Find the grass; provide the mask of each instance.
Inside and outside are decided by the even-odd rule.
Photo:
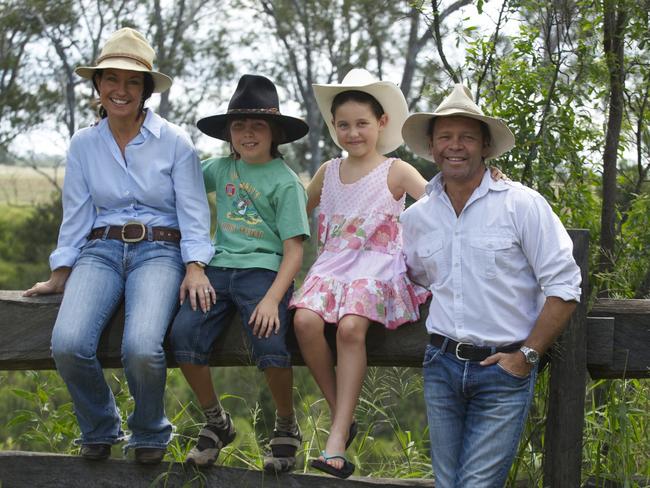
[[[37,171],[29,167],[4,165],[0,164],[0,205],[14,206],[16,207],[33,206],[40,203],[46,203],[50,201],[53,193],[56,189],[52,182],[49,179],[56,181],[58,185],[62,185],[65,171],[63,167],[56,170],[53,168],[39,168]]]

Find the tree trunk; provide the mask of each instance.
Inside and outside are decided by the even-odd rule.
[[[616,184],[617,170],[617,160],[624,105],[623,94],[625,77],[624,66],[624,38],[627,19],[625,0],[605,0],[603,4],[604,30],[604,48],[610,79],[609,109],[603,157],[603,184],[601,222],[600,251],[598,270],[601,274],[613,270],[615,251],[616,208],[617,188]],[[609,290],[605,289],[600,291],[600,296],[608,296]]]

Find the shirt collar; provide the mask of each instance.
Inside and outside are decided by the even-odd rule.
[[[145,108],[145,119],[140,129],[140,134],[146,138],[150,134],[160,139],[163,123],[163,119],[151,110]],[[97,126],[99,130],[106,134],[110,132],[107,118],[103,118],[98,122]]]
[[[501,180],[495,181],[492,178],[488,167],[486,168],[483,177],[479,186],[475,191],[476,196],[480,197],[484,195],[489,191],[505,191],[508,187],[508,181]],[[444,192],[444,186],[441,173],[440,172],[429,181],[425,188],[426,195],[439,195]]]

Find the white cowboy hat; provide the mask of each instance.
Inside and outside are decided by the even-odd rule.
[[[409,116],[402,127],[402,134],[405,142],[414,153],[421,157],[430,161],[434,161],[431,152],[430,144],[431,138],[427,133],[430,121],[433,117],[456,116],[462,116],[472,118],[483,122],[488,126],[490,134],[490,143],[485,158],[486,160],[498,157],[514,147],[515,139],[513,134],[503,120],[495,117],[486,116],[473,100],[470,90],[462,84],[456,84],[451,92],[441,103],[434,112],[416,113]]]
[[[392,82],[379,80],[364,69],[355,68],[348,72],[340,84],[316,84],[312,85],[319,109],[326,123],[333,141],[342,148],[337,138],[335,129],[332,123],[331,104],[336,95],[342,92],[354,90],[360,91],[371,95],[379,102],[388,118],[387,124],[379,136],[377,144],[377,151],[381,154],[387,154],[398,148],[403,142],[400,129],[408,115],[408,107],[405,99],[400,89]]]
[[[95,66],[80,66],[75,69],[75,73],[84,78],[91,80],[96,70],[109,68],[145,72],[150,73],[154,81],[154,93],[164,92],[172,86],[172,80],[169,76],[153,70],[154,51],[144,37],[136,30],[129,28],[123,28],[112,34],[105,44]]]

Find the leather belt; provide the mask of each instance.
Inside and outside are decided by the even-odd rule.
[[[458,359],[468,361],[482,361],[496,352],[502,352],[506,353],[513,352],[519,349],[522,343],[520,342],[495,348],[487,346],[475,346],[469,343],[458,342],[444,336],[437,334],[430,334],[430,343],[434,346],[439,348],[444,352],[453,352]],[[447,345],[443,348],[444,341],[447,340]]]
[[[88,236],[89,240],[104,238],[104,234],[109,239],[119,240],[126,243],[136,243],[144,240],[148,240],[148,228],[143,224],[139,222],[129,222],[121,226],[108,226],[108,232],[106,235],[106,227],[101,227],[93,229]],[[173,228],[163,227],[151,227],[151,240],[158,241],[165,241],[179,243],[181,239],[181,234],[179,230]]]

